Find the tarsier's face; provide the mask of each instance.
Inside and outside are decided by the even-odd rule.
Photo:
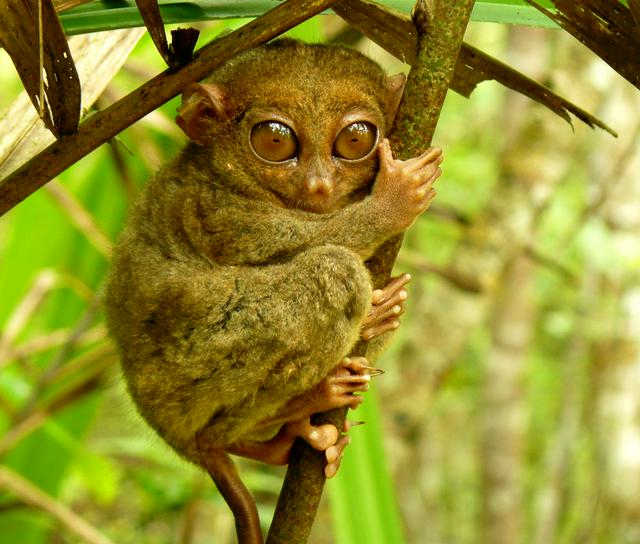
[[[260,164],[263,173],[260,177],[260,183],[279,197],[285,206],[318,213],[328,213],[362,196],[373,180],[376,166],[376,151],[384,129],[382,115],[362,106],[353,106],[338,114],[321,109],[304,108],[304,113],[294,106],[285,109],[271,108],[252,110],[243,124],[242,135],[255,160]]]
[[[278,199],[284,206],[316,213],[329,213],[364,197],[373,184],[377,169],[377,148],[387,130],[401,94],[404,78],[388,77],[378,65],[357,52],[343,48],[314,47],[301,44],[279,47],[276,43],[262,49],[259,54],[249,51],[223,66],[202,84],[185,91],[178,122],[191,139],[209,151],[212,163],[226,171],[225,178],[239,187],[260,185]]]

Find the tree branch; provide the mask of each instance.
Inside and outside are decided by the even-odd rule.
[[[410,73],[395,124],[389,136],[397,156],[405,159],[420,153],[429,147],[446,93],[449,87],[473,4],[473,0],[433,0],[428,8],[425,1],[419,1],[414,11],[414,22],[418,36],[418,51],[416,64]],[[287,473],[266,544],[306,543],[313,522],[325,481],[324,472],[325,461],[324,454],[314,449],[299,439],[294,445]],[[370,270],[375,288],[386,285],[402,240],[402,236],[391,239],[383,245],[367,264]],[[316,422],[330,422],[342,429],[347,410],[334,410],[318,417]],[[366,343],[361,342],[354,349],[354,355],[366,354]]]

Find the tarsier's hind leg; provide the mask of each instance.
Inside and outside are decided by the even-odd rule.
[[[211,418],[207,426],[211,435],[230,437],[230,443],[254,431],[264,419],[279,415],[283,407],[296,397],[307,395],[301,408],[317,402],[308,396],[340,363],[358,337],[362,320],[370,305],[371,289],[368,273],[358,256],[349,250],[334,246],[324,246],[310,249],[279,265],[230,269],[224,273],[235,274],[230,283],[235,286],[225,307],[221,309],[226,329],[216,333],[216,342],[212,341],[208,353],[218,353],[220,362],[229,368],[216,384],[220,397],[225,394],[229,402]],[[282,423],[300,418],[303,414],[297,413],[281,419]],[[207,360],[207,353],[202,353],[203,365]],[[238,392],[230,399],[229,391]]]
[[[271,464],[288,464],[291,448],[295,439],[300,437],[317,450],[325,452],[327,463],[324,474],[331,478],[338,470],[343,451],[350,441],[349,437],[345,435],[353,424],[345,422],[342,433],[332,424],[312,425],[310,416],[315,413],[345,406],[356,408],[363,400],[357,393],[367,391],[370,378],[380,373],[378,369],[370,367],[364,357],[345,358],[338,367],[313,390],[292,399],[275,415],[257,424],[255,431],[283,424],[276,436],[266,441],[260,441],[244,438],[231,445],[227,450],[231,453]]]

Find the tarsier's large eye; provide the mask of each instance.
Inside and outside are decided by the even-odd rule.
[[[334,145],[333,154],[338,157],[349,160],[356,160],[364,157],[371,151],[375,144],[377,139],[377,128],[372,124],[365,121],[360,121],[351,124],[342,129],[335,140]]]
[[[250,139],[251,145],[256,154],[263,159],[273,162],[282,162],[290,159],[296,156],[298,148],[298,144],[296,136],[293,130],[283,123],[276,121],[265,121],[257,124],[251,129]]]

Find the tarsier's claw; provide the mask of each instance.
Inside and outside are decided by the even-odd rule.
[[[356,421],[346,420],[344,425],[343,428],[343,432],[347,432],[352,428],[358,426],[363,425],[367,422],[365,421]]]
[[[385,371],[379,368],[368,366],[364,367],[363,368],[368,376],[374,377],[385,373]]]

